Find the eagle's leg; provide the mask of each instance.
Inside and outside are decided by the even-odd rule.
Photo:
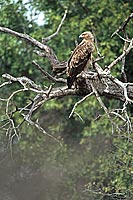
[[[78,89],[78,86],[77,79],[76,77],[74,84],[74,88]]]
[[[72,77],[68,76],[67,79],[68,90],[69,88],[70,90],[72,86],[75,82],[76,77],[74,76]]]

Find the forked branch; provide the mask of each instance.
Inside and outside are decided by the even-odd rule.
[[[80,73],[77,77],[77,86],[70,89],[66,86],[67,81],[65,76],[63,76],[66,70],[67,63],[66,61],[60,62],[52,49],[47,45],[46,41],[51,39],[57,35],[65,19],[67,12],[66,11],[55,33],[44,39],[45,44],[40,42],[26,34],[20,33],[4,27],[0,27],[1,32],[7,33],[20,38],[32,44],[37,47],[44,52],[37,51],[36,53],[40,56],[44,56],[50,61],[53,71],[56,71],[59,78],[54,76],[49,73],[35,61],[31,61],[34,65],[49,82],[48,86],[44,85],[42,86],[37,84],[32,80],[26,77],[15,77],[9,74],[3,74],[2,77],[7,80],[1,84],[0,88],[6,87],[9,84],[19,83],[21,85],[20,89],[13,92],[8,96],[10,97],[3,99],[1,96],[0,100],[6,102],[6,115],[9,127],[7,129],[7,133],[12,136],[17,135],[18,126],[14,122],[13,116],[17,111],[23,118],[23,120],[32,125],[45,134],[51,137],[41,126],[38,122],[32,120],[33,113],[41,107],[44,103],[53,99],[62,98],[66,96],[82,96],[81,100],[76,103],[73,108],[69,116],[70,118],[75,112],[76,106],[77,106],[88,98],[94,93],[100,105],[104,110],[110,121],[111,119],[111,115],[114,115],[126,123],[131,131],[131,122],[128,116],[126,111],[126,107],[128,103],[133,103],[133,83],[124,83],[111,75],[111,70],[118,62],[122,61],[123,68],[125,64],[125,59],[133,47],[133,39],[124,38],[120,36],[121,38],[126,44],[123,49],[123,53],[119,56],[113,61],[103,70],[101,66],[97,63],[104,58],[96,58],[92,63],[94,70],[92,71]],[[10,110],[14,96],[21,92],[30,91],[34,97],[30,102],[30,104],[28,100],[22,108],[17,108],[14,112]],[[101,99],[101,96],[117,99],[124,102],[124,110],[118,113],[114,111],[109,111]],[[133,16],[132,13],[125,21],[122,26],[117,29],[114,34],[118,34],[121,30],[125,29],[127,24]],[[23,122],[19,125],[20,127]]]

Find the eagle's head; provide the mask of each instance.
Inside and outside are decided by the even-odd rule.
[[[94,41],[94,37],[92,33],[89,31],[85,31],[87,32],[83,32],[79,37],[84,39]]]

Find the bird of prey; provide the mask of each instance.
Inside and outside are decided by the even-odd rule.
[[[69,61],[68,59],[67,70],[67,84],[69,89],[71,88],[73,84],[76,80],[76,76],[82,72],[87,70],[87,64],[91,62],[92,58],[92,52],[93,52],[95,47],[94,46],[94,38],[93,34],[89,31],[85,31],[87,32],[84,32],[78,37],[83,38],[82,42],[76,47],[71,55]]]

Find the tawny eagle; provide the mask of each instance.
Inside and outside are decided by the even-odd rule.
[[[69,89],[71,88],[73,84],[76,80],[76,76],[81,73],[81,72],[86,70],[88,62],[90,63],[92,58],[92,52],[93,52],[95,47],[94,46],[94,38],[93,34],[89,31],[85,31],[87,32],[84,32],[78,37],[83,38],[82,42],[76,47],[70,57],[70,58],[68,62],[67,69],[67,84]]]

